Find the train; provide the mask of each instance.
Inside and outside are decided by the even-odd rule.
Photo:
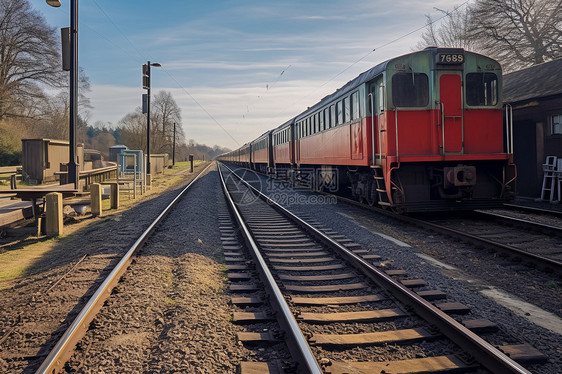
[[[308,186],[315,190],[346,191],[359,201],[402,213],[413,212],[478,209],[498,206],[513,199],[516,193],[517,168],[513,161],[513,145],[511,108],[502,106],[502,71],[500,63],[489,57],[459,48],[430,48],[393,58],[374,66],[293,118],[237,149],[219,156],[219,160],[255,170],[273,177]]]

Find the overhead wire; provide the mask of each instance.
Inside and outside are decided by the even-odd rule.
[[[184,93],[188,95],[199,108],[203,110],[210,119],[217,125],[239,146],[241,145],[222,125],[197,99],[188,91],[179,82],[168,70],[161,66],[161,68],[178,86]],[[149,60],[131,41],[126,35],[103,9],[96,0],[92,0],[93,2],[98,8],[102,13],[111,23],[116,29],[127,41],[133,48],[137,52],[139,56],[145,60]]]
[[[309,96],[318,90],[334,80],[365,59],[374,52],[397,42],[398,41],[423,29],[430,25],[435,23],[455,12],[471,1],[467,0],[457,6],[450,12],[446,12],[440,17],[427,23],[422,26],[400,36],[390,41],[380,45],[374,48],[364,55],[320,85],[315,90],[303,96]],[[163,67],[160,68],[173,80],[184,93],[188,95],[193,102],[217,125],[239,146],[241,145],[216,118],[184,87],[181,84],[168,70]],[[140,56],[147,60],[148,60],[142,53],[121,30],[103,9],[96,0],[92,0],[93,2],[103,14],[127,41]],[[270,86],[266,86],[266,90],[268,90],[274,86],[280,79],[283,74],[291,65],[289,65],[286,69],[282,71],[275,82]],[[302,98],[297,101],[301,102]]]

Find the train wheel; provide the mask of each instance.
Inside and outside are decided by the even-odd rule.
[[[404,202],[405,204],[405,197],[401,190],[396,189],[395,188],[392,194],[393,200],[394,205],[391,207],[392,211],[398,214],[402,214],[405,213]]]
[[[311,179],[310,177],[311,183],[311,187],[312,191],[317,192],[321,192],[322,190],[322,182],[320,174],[316,171],[311,174]]]
[[[378,200],[378,193],[376,190],[377,186],[374,180],[373,180],[368,183],[366,191],[366,199],[367,203],[371,206],[375,206],[377,204]]]

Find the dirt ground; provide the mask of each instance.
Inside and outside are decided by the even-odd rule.
[[[120,191],[120,207],[116,210],[109,209],[109,199],[103,200],[102,206],[104,210],[102,217],[95,218],[88,214],[81,216],[75,213],[69,205],[65,209],[65,213],[72,212],[71,215],[65,214],[64,234],[55,238],[36,235],[37,228],[31,219],[27,223],[27,227],[18,227],[14,229],[7,229],[4,233],[5,237],[0,240],[0,290],[12,287],[15,281],[24,276],[48,253],[63,240],[68,240],[76,233],[90,226],[102,223],[107,219],[115,216],[147,200],[158,196],[164,191],[180,183],[190,174],[188,162],[178,163],[171,169],[165,169],[163,174],[154,176],[151,189],[134,199],[131,193]],[[203,165],[203,161],[196,161],[194,166],[197,170]],[[83,198],[75,200],[85,201]],[[64,203],[69,204],[72,200]]]
[[[167,169],[164,175],[154,178],[151,190],[135,200],[130,200],[123,196],[120,209],[107,211],[100,217],[89,216],[69,218],[73,223],[65,224],[64,235],[52,238],[29,235],[17,239],[14,245],[2,247],[0,255],[0,339],[0,373],[21,373],[34,372],[49,350],[58,339],[115,264],[150,224],[181,190],[205,165],[198,165],[194,173],[190,173],[186,165],[173,169]]]

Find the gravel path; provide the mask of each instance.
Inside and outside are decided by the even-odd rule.
[[[198,373],[219,373],[234,372],[241,359],[247,359],[252,354],[236,341],[236,332],[242,328],[231,323],[231,306],[225,277],[218,219],[218,212],[224,204],[217,171],[211,171],[194,185],[187,195],[163,222],[153,237],[147,242],[118,287],[116,296],[109,299],[107,305],[95,319],[95,329],[90,330],[70,363],[71,367],[78,372],[142,372],[146,373],[169,372]]]
[[[44,253],[22,279],[16,281],[13,286],[0,291],[0,350],[0,373],[32,373],[38,367],[51,347],[55,344],[65,329],[74,319],[79,311],[111,269],[139,236],[195,174],[187,174],[184,183],[140,202],[130,209],[104,217],[88,220],[88,225],[57,241],[45,240],[35,245],[46,248],[37,250]],[[196,171],[201,170],[201,165]]]

